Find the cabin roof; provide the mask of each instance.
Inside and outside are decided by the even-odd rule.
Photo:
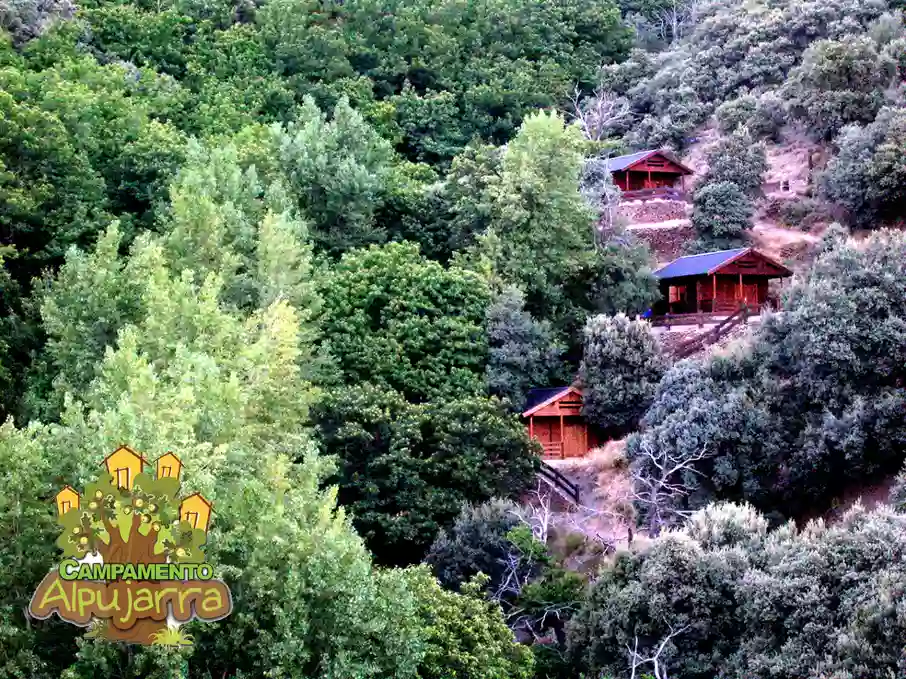
[[[701,275],[710,275],[718,272],[723,267],[747,254],[752,254],[776,267],[782,271],[781,276],[787,276],[792,275],[792,271],[779,262],[750,247],[685,256],[678,258],[657,270],[652,274],[659,279],[669,279]]]
[[[791,275],[792,273],[786,266],[749,247],[686,256],[678,258],[657,270],[652,274],[659,279],[669,279],[717,273],[719,269],[746,254],[751,253],[775,266],[785,273],[779,275]]]
[[[647,150],[607,159],[607,169],[611,172],[626,170],[654,155],[659,155],[678,166],[688,174],[693,174],[692,170],[683,164],[669,152],[662,150],[655,149],[653,150]]]
[[[121,444],[113,452],[108,455],[102,460],[100,464],[104,465],[110,457],[111,457],[122,450],[124,450],[130,453],[142,462],[143,465],[148,463],[147,459],[144,458],[144,456],[125,444]]]
[[[546,388],[539,388],[531,389],[528,393],[526,402],[522,416],[525,417],[530,415],[542,408],[558,400],[571,391],[581,394],[578,384],[574,384],[566,386]]]

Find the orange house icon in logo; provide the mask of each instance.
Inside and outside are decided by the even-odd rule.
[[[207,532],[211,514],[213,510],[212,504],[199,493],[195,493],[182,500],[179,511],[180,515],[180,520],[187,521],[192,524],[194,528]]]
[[[141,455],[127,446],[122,445],[102,461],[117,487],[131,490],[135,479],[143,470],[147,462]]]
[[[56,496],[56,501],[59,517],[73,509],[79,509],[81,495],[70,486],[66,485]]]
[[[159,479],[166,478],[174,478],[179,479],[182,466],[181,460],[176,455],[171,452],[167,452],[155,461],[157,478]]]

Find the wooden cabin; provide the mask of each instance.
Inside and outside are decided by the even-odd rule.
[[[593,448],[597,446],[599,437],[596,430],[588,425],[582,415],[583,396],[581,391],[576,385],[550,388],[539,388],[530,390],[522,417],[526,420],[529,436],[536,439],[543,445],[543,457],[557,459],[583,457]]]
[[[769,295],[769,280],[792,276],[792,271],[782,264],[750,247],[713,252],[681,257],[654,272],[654,276],[658,279],[662,299],[651,309],[655,318],[660,316],[707,313],[718,314],[734,313],[743,303],[756,315],[763,305],[773,301]]]
[[[633,197],[633,192],[650,192],[655,195],[658,190],[673,189],[685,194],[685,177],[694,174],[692,170],[684,165],[669,152],[661,150],[648,150],[608,159],[607,168],[612,174],[615,183],[624,193],[627,198]]]

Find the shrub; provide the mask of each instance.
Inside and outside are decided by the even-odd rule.
[[[796,679],[809,676],[840,677],[899,676],[903,671],[902,638],[906,622],[896,602],[906,586],[906,517],[884,508],[871,512],[856,507],[832,527],[815,520],[800,530],[791,523],[769,532],[764,519],[749,507],[720,504],[693,515],[688,529],[659,536],[648,548],[622,556],[601,574],[581,610],[573,618],[567,630],[573,673],[625,675],[627,646],[648,657],[670,636],[659,659],[665,674],[693,679],[739,676],[763,676],[766,671],[779,679]]]
[[[863,228],[877,225],[879,221],[900,218],[906,211],[906,163],[902,151],[906,143],[906,113],[903,109],[890,107],[882,110],[874,121],[865,127],[855,126],[846,127],[836,141],[839,151],[818,179],[819,195],[845,209],[852,224]]]
[[[783,99],[773,91],[767,91],[758,98],[754,113],[748,122],[748,131],[757,138],[766,138],[776,142],[780,141],[780,133],[788,118],[784,105]]]
[[[725,181],[707,184],[696,189],[693,199],[693,213],[691,222],[699,240],[706,249],[728,249],[738,246],[742,241],[743,232],[751,227],[753,208],[751,201],[735,183]]]
[[[515,550],[508,537],[509,531],[520,524],[515,503],[505,500],[492,500],[478,505],[466,505],[452,526],[439,532],[425,559],[442,585],[449,589],[457,590],[476,575],[482,573],[490,578],[486,587],[492,592],[497,591],[507,570],[507,557]]]
[[[725,182],[732,182],[748,195],[753,196],[760,193],[764,174],[767,168],[763,143],[754,143],[746,130],[738,130],[732,134],[721,138],[707,153],[708,169],[704,177],[700,180],[702,184]]]
[[[755,113],[758,101],[755,96],[749,94],[745,94],[737,98],[726,102],[719,106],[715,113],[718,125],[718,129],[724,134],[729,134],[744,126],[748,126]]]
[[[830,140],[846,125],[854,123],[868,123],[873,119],[884,104],[883,92],[892,82],[896,73],[896,63],[883,52],[879,53],[875,44],[869,37],[860,36],[834,40],[823,40],[812,44],[804,54],[802,64],[792,71],[784,88],[792,115],[804,122],[811,134],[822,140]]]
[[[443,679],[453,676],[468,677],[472,679],[528,679],[532,678],[533,660],[531,651],[525,646],[516,642],[497,604],[488,602],[481,594],[482,580],[478,579],[463,588],[463,593],[459,594],[442,589],[426,568],[421,566],[406,570],[407,579],[418,600],[420,622],[424,631],[425,655],[419,666],[418,675],[419,679]]]
[[[780,212],[780,216],[782,221],[785,225],[807,231],[814,225],[817,219],[827,216],[826,211],[818,200],[808,197],[797,197],[796,199],[784,202],[781,207]]]
[[[665,367],[659,346],[646,321],[633,321],[622,313],[612,317],[600,315],[588,320],[584,333],[585,340],[583,358],[580,369],[580,378],[584,392],[583,414],[591,422],[605,429],[623,431],[634,426],[650,404]]]

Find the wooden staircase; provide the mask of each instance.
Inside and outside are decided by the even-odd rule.
[[[742,304],[736,311],[713,328],[708,331],[674,346],[670,352],[671,358],[676,361],[686,358],[702,350],[707,346],[715,343],[727,335],[738,325],[747,323],[750,313],[747,305]]]

